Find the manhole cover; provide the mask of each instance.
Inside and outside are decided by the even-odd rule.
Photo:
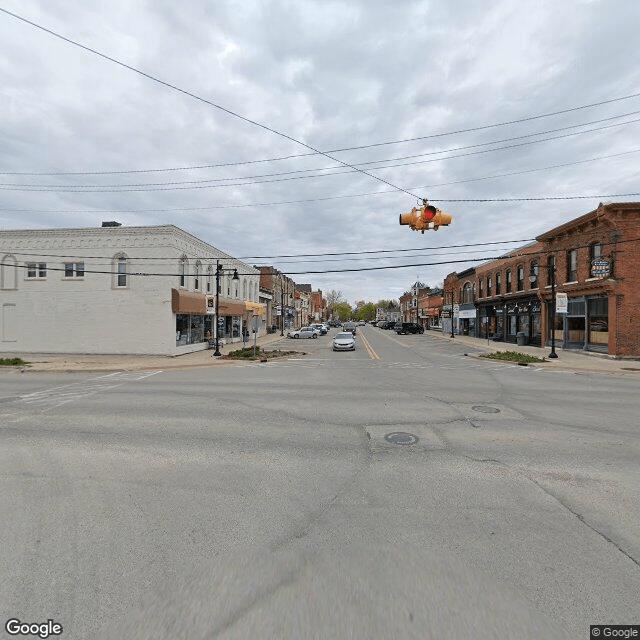
[[[404,432],[393,432],[395,433],[390,433],[385,436],[386,441],[392,444],[405,445],[409,445],[414,444],[418,442],[418,437],[412,434]]]
[[[486,406],[474,406],[473,405],[472,410],[479,412],[486,413],[499,413],[500,409],[494,407]]]

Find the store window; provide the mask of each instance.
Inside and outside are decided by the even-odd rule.
[[[574,249],[567,252],[567,282],[577,282],[577,251],[578,250]]]
[[[588,338],[589,345],[603,346],[607,346],[609,338],[608,317],[608,298],[603,297],[589,299],[588,304],[588,327],[589,331]]]
[[[176,345],[180,346],[205,342],[205,316],[185,314],[176,314]]]

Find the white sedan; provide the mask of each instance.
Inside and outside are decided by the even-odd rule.
[[[320,331],[312,327],[301,327],[300,329],[290,332],[287,334],[289,338],[299,339],[302,338],[318,338]]]
[[[342,332],[335,335],[333,339],[333,350],[336,351],[351,350],[355,350],[355,339],[354,335],[350,332]]]

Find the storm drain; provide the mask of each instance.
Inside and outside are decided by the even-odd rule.
[[[485,406],[477,405],[479,406],[474,406],[473,405],[472,410],[483,413],[493,414],[500,413],[500,409],[493,407],[489,406]]]
[[[399,445],[410,445],[414,444],[418,442],[418,437],[410,433],[404,432],[395,432],[384,435],[384,439],[389,443]]]

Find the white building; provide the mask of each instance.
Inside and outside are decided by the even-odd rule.
[[[251,336],[255,326],[259,335],[264,333],[264,307],[259,302],[259,271],[172,225],[142,227],[106,226],[99,228],[0,231],[0,353],[157,354],[176,355],[206,348],[215,336],[216,266],[221,265],[219,300],[219,337],[221,343],[242,341],[245,330]]]

